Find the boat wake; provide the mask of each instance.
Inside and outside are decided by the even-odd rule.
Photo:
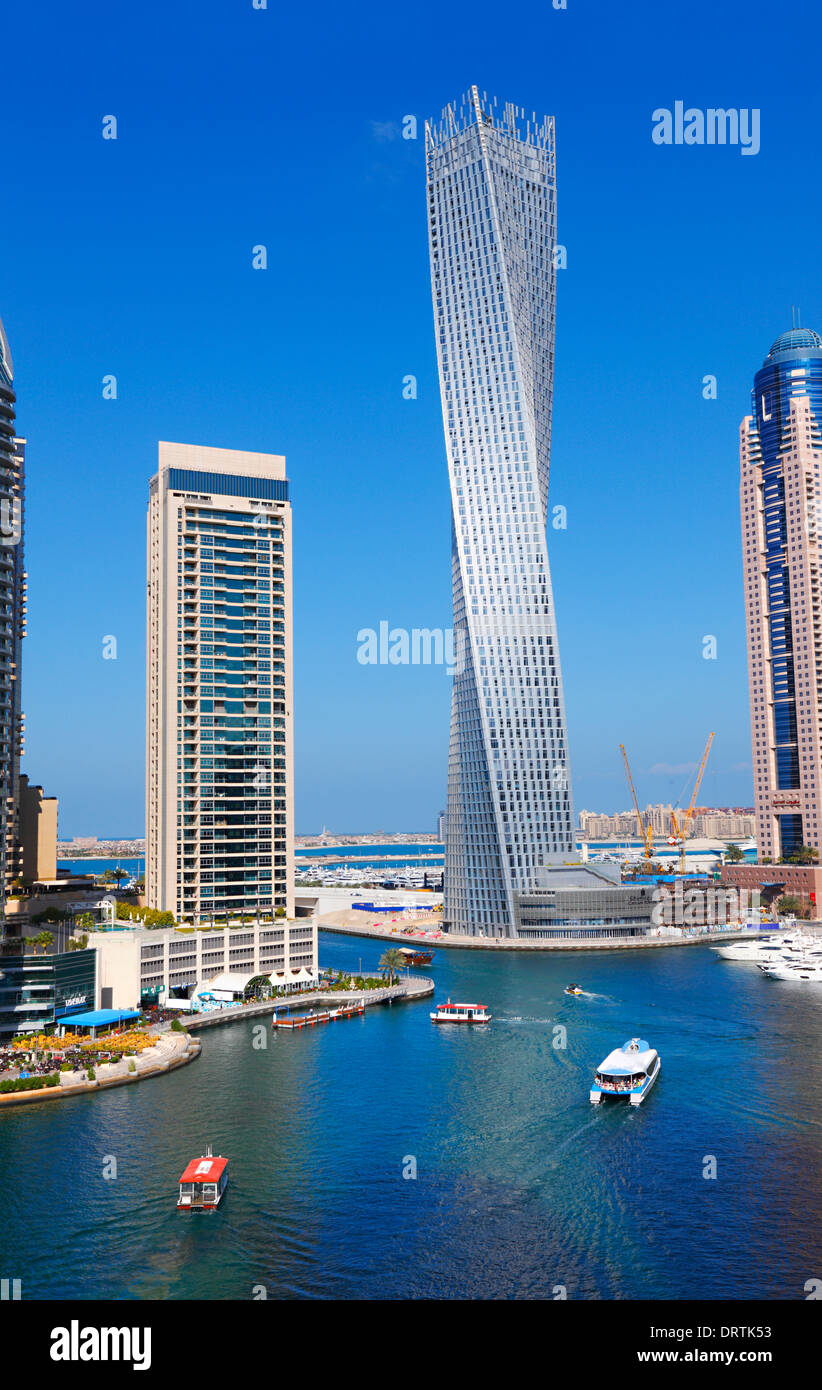
[[[549,1024],[555,1021],[549,1017],[509,1016],[497,1014],[496,1018],[499,1022],[515,1024]]]

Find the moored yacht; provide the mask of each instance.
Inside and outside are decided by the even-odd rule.
[[[763,974],[771,978],[790,981],[795,980],[810,981],[816,983],[822,983],[822,950],[801,954],[795,958],[784,958],[780,960],[774,960],[764,964],[760,963],[759,967]]]
[[[631,1105],[639,1106],[659,1075],[661,1060],[656,1050],[641,1038],[631,1038],[620,1048],[614,1050],[603,1061],[597,1071],[590,1092],[590,1102],[597,1105],[602,1099],[628,1098]]]
[[[758,964],[776,960],[801,952],[813,939],[801,931],[797,931],[761,940],[749,940],[730,943],[710,948],[722,958],[731,961]]]

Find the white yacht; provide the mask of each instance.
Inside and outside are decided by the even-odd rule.
[[[710,948],[723,959],[738,962],[760,964],[783,959],[799,953],[812,942],[813,938],[800,931],[786,934],[780,934],[766,939],[738,941]]]
[[[822,949],[804,953],[796,957],[770,961],[759,965],[759,969],[769,977],[785,981],[799,980],[822,983]]]
[[[618,1098],[623,1099],[628,1098],[631,1105],[638,1106],[642,1102],[657,1078],[661,1068],[661,1060],[656,1050],[641,1038],[631,1038],[620,1048],[614,1050],[603,1061],[597,1071],[590,1092],[590,1102],[597,1105],[602,1099]]]

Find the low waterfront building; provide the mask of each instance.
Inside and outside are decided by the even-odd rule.
[[[792,896],[798,898],[803,910],[808,910],[813,918],[819,917],[822,900],[822,867],[811,865],[789,864],[725,864],[721,871],[721,883],[750,892],[758,891],[763,908],[785,896]]]
[[[584,940],[607,938],[624,939],[649,935],[655,902],[653,885],[622,884],[619,869],[611,864],[546,867],[536,872],[534,889],[516,894],[515,937],[524,940],[551,939]]]
[[[174,994],[190,994],[197,985],[228,972],[245,975],[270,974],[282,971],[317,970],[317,931],[314,919],[276,919],[245,924],[237,921],[224,928],[151,929],[132,927],[92,933],[88,940],[99,959],[96,1007],[113,1008],[163,1003]]]
[[[68,939],[75,931],[77,920],[80,916],[90,915],[95,922],[107,922],[113,918],[116,908],[116,899],[105,889],[97,886],[93,875],[62,874],[57,878],[36,881],[6,901],[6,928],[9,936],[32,937],[45,928],[55,936],[57,949],[64,949]]]
[[[98,960],[95,952],[87,949],[47,954],[35,952],[0,954],[0,1036],[36,1031],[54,1024],[69,1024],[72,1016],[86,1011],[93,1005],[96,993]]]
[[[319,916],[353,907],[355,903],[365,900],[373,903],[382,909],[393,908],[399,913],[409,908],[435,911],[442,908],[442,891],[415,889],[390,890],[381,888],[365,889],[358,885],[339,885],[327,884],[311,887],[298,883],[295,892],[295,907],[297,916]]]

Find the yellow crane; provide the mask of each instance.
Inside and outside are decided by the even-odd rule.
[[[644,859],[649,862],[653,857],[653,831],[651,825],[645,826],[639,807],[625,747],[625,744],[619,744],[621,750],[632,797],[640,834],[644,845]]]
[[[680,845],[680,873],[684,874],[686,870],[686,864],[685,841],[693,814],[696,800],[714,737],[714,732],[710,732],[698,770],[689,805],[681,821],[677,819],[675,812],[671,810],[671,841]]]

